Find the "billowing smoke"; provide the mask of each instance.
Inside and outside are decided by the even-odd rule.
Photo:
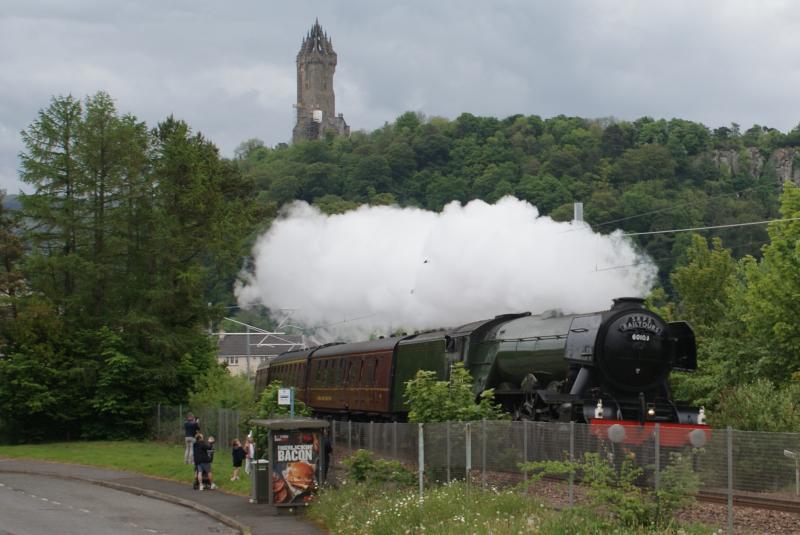
[[[562,223],[540,215],[534,205],[507,196],[493,205],[477,200],[463,206],[453,201],[440,213],[411,208],[364,206],[348,213],[328,216],[304,202],[294,202],[257,242],[253,252],[256,267],[237,290],[240,305],[263,304],[276,315],[290,315],[292,323],[316,328],[318,335],[357,339],[401,329],[408,331],[453,326],[510,312],[530,311],[534,313],[556,308],[569,312],[585,312],[607,309],[613,297],[645,295],[650,288],[657,270],[650,260],[638,254],[632,244],[618,232],[607,236],[595,233],[583,222]]]

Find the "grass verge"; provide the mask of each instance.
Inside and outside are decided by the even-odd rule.
[[[434,534],[438,535],[489,534],[507,535],[524,534],[569,535],[610,534],[679,534],[683,535],[708,534],[714,531],[704,526],[630,527],[620,525],[594,511],[583,508],[555,511],[530,498],[511,491],[499,492],[483,491],[459,482],[428,489],[421,504],[415,489],[352,483],[323,491],[307,513],[316,521],[328,528],[333,534],[378,535]]]
[[[96,442],[71,442],[28,445],[0,446],[0,456],[8,457],[81,464],[131,472],[183,482],[190,484],[194,473],[194,467],[183,463],[184,446],[151,442],[115,441],[98,441]],[[216,451],[213,465],[214,481],[220,489],[234,494],[245,495],[249,494],[249,478],[242,468],[239,481],[230,481],[232,470],[231,454],[226,450]]]

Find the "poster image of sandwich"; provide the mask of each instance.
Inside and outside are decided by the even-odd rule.
[[[318,432],[304,431],[273,431],[272,440],[272,504],[280,506],[295,506],[310,503],[319,485],[320,461]]]

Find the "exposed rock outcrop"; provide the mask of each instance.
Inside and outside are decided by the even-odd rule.
[[[800,185],[800,151],[795,148],[788,147],[776,149],[768,158],[764,157],[759,149],[752,147],[748,147],[740,150],[714,150],[709,154],[712,161],[721,171],[728,171],[734,174],[746,173],[753,178],[759,178],[766,172],[772,170],[780,184],[790,180],[796,184]]]

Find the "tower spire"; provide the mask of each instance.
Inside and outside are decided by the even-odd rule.
[[[324,138],[326,132],[349,136],[349,127],[341,114],[335,115],[335,97],[333,89],[333,76],[337,62],[337,55],[333,48],[332,40],[322,28],[316,16],[315,22],[302,41],[300,50],[297,55],[297,123],[293,132],[293,141]]]

